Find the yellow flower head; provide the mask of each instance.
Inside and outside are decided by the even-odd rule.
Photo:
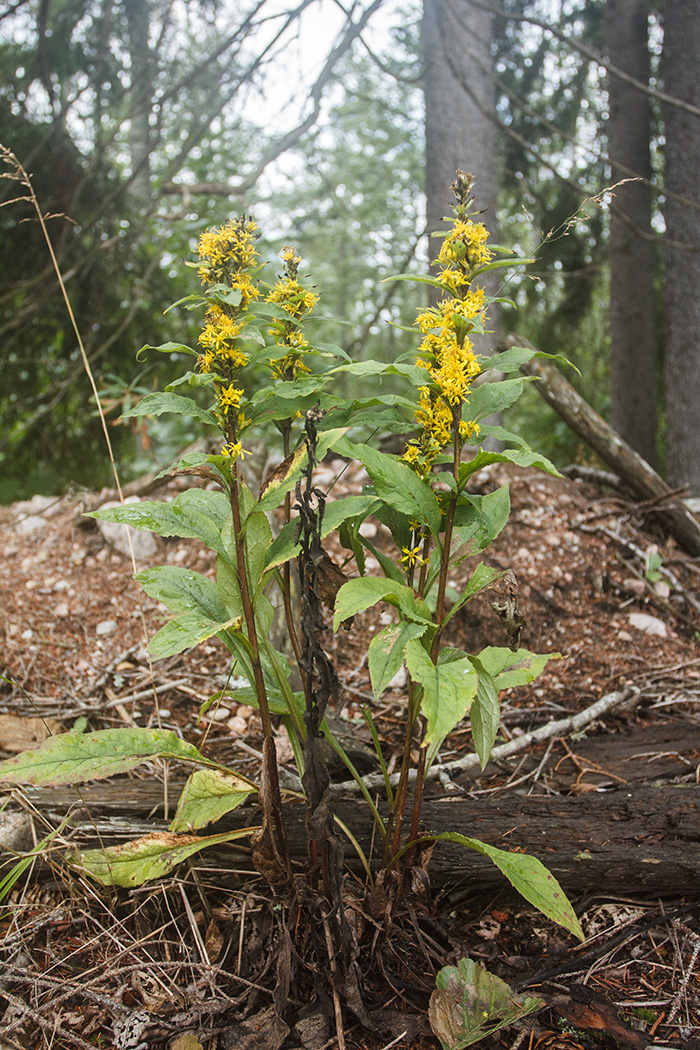
[[[297,320],[313,310],[319,298],[317,294],[304,288],[296,278],[282,277],[266,298],[268,302],[277,303],[292,317]]]
[[[230,220],[221,227],[207,230],[200,236],[197,251],[204,264],[197,270],[204,284],[222,283],[241,289],[243,306],[258,295],[246,273],[254,266],[257,255],[254,245],[256,237],[257,226],[255,222],[244,215]]]
[[[234,462],[238,459],[251,454],[249,451],[242,448],[240,442],[229,442],[220,449],[220,454],[227,457],[230,457],[232,462]]]
[[[235,387],[232,383],[227,386],[221,388],[218,392],[217,407],[225,418],[232,409],[237,410],[240,405],[244,391],[240,388]]]

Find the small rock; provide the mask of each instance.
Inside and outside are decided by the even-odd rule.
[[[633,641],[632,635],[627,631],[623,629],[620,629],[617,634],[617,636],[620,641],[629,642]]]
[[[69,616],[70,612],[69,607],[67,602],[59,602],[55,607],[54,611],[54,615],[58,618],[65,618]]]
[[[405,687],[407,678],[406,668],[402,666],[393,677],[388,684],[388,688],[392,689],[401,689]]]
[[[360,525],[359,534],[363,537],[369,539],[375,538],[377,534],[377,527],[373,522],[365,521]]]
[[[28,515],[17,522],[15,526],[15,532],[21,536],[26,536],[35,534],[42,530],[47,524],[45,518],[34,515]]]
[[[112,634],[117,630],[118,625],[116,621],[112,620],[106,620],[96,624],[96,632],[98,636],[104,636]]]
[[[640,579],[628,577],[624,579],[623,583],[626,590],[643,597],[644,593],[645,594],[647,586],[645,581]]]
[[[237,715],[229,719],[226,724],[230,732],[235,735],[243,735],[247,732],[249,727],[247,720]]]
[[[35,515],[42,514],[49,516],[56,513],[59,508],[60,498],[56,496],[45,496],[40,494],[36,494],[30,499],[16,503],[13,508],[15,515]]]
[[[669,583],[664,580],[654,583],[653,589],[657,596],[665,600],[668,600],[670,596],[671,590]]]
[[[656,617],[643,613],[630,613],[628,619],[630,625],[650,635],[665,638],[668,636],[666,625],[663,621]]]
[[[126,557],[130,558],[132,549],[134,557],[137,561],[152,559],[157,550],[157,544],[153,533],[135,529],[120,523],[95,519],[99,530],[106,541],[118,552]],[[101,506],[99,510],[103,510],[122,505],[117,501],[108,501]],[[138,497],[130,497],[123,502],[127,504],[140,502]],[[129,544],[129,536],[131,540],[131,548]]]

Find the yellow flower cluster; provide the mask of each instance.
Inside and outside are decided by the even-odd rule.
[[[486,245],[488,233],[483,224],[474,222],[458,215],[446,236],[437,259],[440,269],[439,280],[445,294],[435,307],[419,312],[416,325],[423,338],[420,344],[416,363],[428,371],[432,384],[421,386],[415,420],[421,426],[421,434],[409,443],[402,459],[422,476],[427,477],[437,456],[453,441],[461,442],[478,432],[478,425],[461,420],[462,405],[467,401],[471,383],[481,370],[468,334],[476,329],[475,319],[483,319],[487,301],[484,289],[471,287],[475,271],[491,259],[492,254]]]
[[[287,246],[279,253],[285,265],[285,273],[266,297],[267,302],[277,304],[289,315],[289,321],[278,319],[268,332],[286,352],[279,358],[269,360],[273,374],[286,381],[295,380],[299,374],[311,372],[302,359],[302,354],[309,349],[309,345],[299,328],[299,323],[313,311],[319,299],[317,294],[305,288],[298,280],[298,269],[301,259],[294,248]]]
[[[222,283],[233,289],[239,290],[241,294],[241,308],[245,309],[249,302],[258,297],[258,290],[252,282],[249,272],[255,264],[257,256],[254,245],[256,237],[257,226],[254,221],[244,216],[227,221],[222,227],[205,231],[200,237],[198,245],[198,253],[203,262],[198,273],[204,284]]]
[[[234,462],[245,454],[237,437],[247,424],[243,409],[244,391],[235,382],[237,372],[250,361],[240,346],[240,338],[244,328],[244,315],[248,305],[260,295],[252,277],[257,257],[255,245],[257,227],[254,221],[244,216],[230,220],[219,228],[209,229],[201,235],[198,245],[198,253],[203,262],[198,272],[205,285],[221,284],[241,294],[224,302],[210,302],[198,341],[203,350],[197,362],[199,372],[213,374],[216,397],[215,416],[228,440],[220,452]]]

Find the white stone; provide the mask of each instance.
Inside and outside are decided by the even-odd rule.
[[[644,613],[630,613],[628,619],[630,626],[634,627],[650,635],[665,638],[668,636],[666,626],[664,622],[658,618]]]
[[[54,615],[59,618],[65,618],[69,616],[70,612],[69,607],[67,602],[61,602],[56,605],[54,611]]]
[[[157,550],[156,539],[152,533],[136,529],[120,523],[95,519],[99,530],[106,541],[117,551],[130,559],[132,550],[136,561],[148,560],[154,556]],[[120,501],[108,501],[101,506],[100,510],[121,506]],[[127,504],[141,501],[137,497],[130,497],[123,502]],[[129,537],[131,541],[131,548],[129,542]]]
[[[112,620],[105,620],[107,621],[102,621],[96,625],[96,632],[98,636],[105,636],[114,633],[117,629],[118,625],[116,621]]]
[[[29,515],[18,520],[15,526],[15,531],[18,535],[23,536],[32,535],[39,532],[45,527],[47,523],[45,518],[34,515]]]
[[[405,687],[407,678],[406,668],[402,665],[388,684],[388,688],[393,689],[401,689]]]
[[[375,538],[377,534],[377,527],[373,522],[365,521],[360,525],[359,534],[363,537],[369,539]]]

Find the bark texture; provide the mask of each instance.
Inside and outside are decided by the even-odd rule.
[[[691,496],[700,496],[700,163],[700,116],[666,102],[664,106],[665,136],[666,231],[665,252],[666,393],[668,422],[667,439],[668,476],[672,485],[687,485]],[[700,0],[666,0],[663,9],[664,42],[663,59],[665,93],[700,108]]]
[[[613,791],[588,793],[578,796],[496,796],[487,801],[461,798],[429,799],[424,802],[421,830],[425,833],[456,831],[505,849],[517,849],[538,856],[569,893],[580,891],[674,894],[696,890],[700,876],[700,788],[696,785],[637,785],[628,783]],[[87,812],[73,814],[71,844],[83,850],[166,829],[166,821],[148,815],[162,804],[162,785],[141,781],[124,781],[114,784],[91,784],[81,787],[81,801]],[[500,872],[485,858],[451,842],[438,844],[432,857],[429,870],[432,887],[456,887],[467,879],[473,892],[475,882],[506,884]],[[365,801],[347,798],[333,807],[368,855],[374,831]],[[304,806],[285,804],[285,818],[292,855],[298,864],[308,864]],[[29,788],[27,794],[42,812],[58,815],[75,803],[75,793],[69,789],[41,791]],[[205,830],[217,832],[255,824],[259,817],[256,807],[246,804]],[[228,868],[235,844],[221,851],[211,850],[201,856]],[[235,868],[251,868],[246,851],[237,855]],[[353,850],[347,849],[348,866],[359,871],[359,864]],[[60,858],[59,849],[51,852],[54,861]]]
[[[678,542],[692,555],[700,555],[700,523],[678,496],[641,456],[636,453],[591,407],[551,363],[540,359],[533,359],[520,367],[522,372],[538,378],[537,389],[545,399],[584,442],[606,462],[628,486],[638,499],[656,502],[665,525]],[[503,350],[516,345],[534,348],[526,338],[511,335],[501,343]]]
[[[610,255],[611,406],[613,428],[650,464],[656,466],[657,347],[654,293],[655,251],[651,228],[650,155],[651,111],[649,96],[612,73],[608,77],[609,104],[608,145],[614,182],[640,178],[646,181],[628,181],[617,188],[611,210]],[[646,0],[607,0],[606,11],[607,51],[612,64],[645,85],[649,83],[650,67]]]
[[[426,131],[426,189],[428,234],[445,228],[442,218],[451,215],[450,207],[453,202],[450,187],[457,169],[476,175],[474,194],[476,206],[486,211],[483,218],[493,241],[497,241],[496,209],[498,181],[497,176],[497,131],[491,57],[492,15],[466,0],[424,0],[422,32]],[[488,274],[484,282],[488,294],[495,294],[500,277]],[[434,259],[440,247],[440,238],[430,237],[429,258]],[[495,310],[490,310],[491,327],[495,326]],[[495,343],[496,333],[490,339],[490,346]]]

